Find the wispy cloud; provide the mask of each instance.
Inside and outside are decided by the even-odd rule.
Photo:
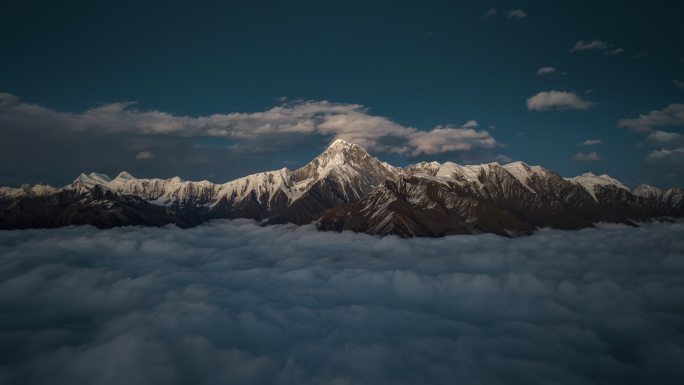
[[[145,150],[146,151],[142,151],[136,154],[136,159],[139,160],[150,160],[154,158],[154,156],[152,152]]]
[[[678,169],[684,166],[684,135],[675,132],[653,131],[648,136],[644,142],[645,145],[654,149],[644,159],[650,163],[655,163],[667,166],[673,166]]]
[[[496,161],[500,163],[509,163],[513,161],[510,157],[503,154],[499,154],[493,159]]]
[[[527,99],[527,108],[531,111],[537,111],[562,110],[573,109],[584,110],[592,107],[596,104],[592,102],[584,100],[574,93],[573,92],[557,91],[543,91]]]
[[[587,153],[579,152],[572,157],[573,160],[578,161],[582,161],[586,162],[597,161],[601,160],[601,158],[597,152],[591,152]]]
[[[493,8],[491,8],[485,12],[483,16],[483,20],[488,18],[497,14],[498,11],[495,9]]]
[[[613,49],[605,51],[606,56],[607,55],[611,55],[611,56],[620,54],[624,52],[624,49],[620,48],[616,48],[614,49]]]
[[[618,127],[628,128],[637,132],[649,132],[653,130],[653,127],[670,126],[677,126],[684,125],[684,104],[678,103],[673,103],[660,110],[653,110],[646,114],[643,114],[636,118],[630,118],[620,119],[618,123]]]
[[[604,143],[599,139],[588,139],[581,143],[581,145],[586,146],[592,146]]]
[[[539,68],[536,73],[537,76],[543,76],[550,75],[556,72],[556,69],[553,67],[541,67],[543,68]]]
[[[684,81],[678,80],[674,80],[673,83],[676,87],[680,89],[684,89]]]
[[[645,140],[645,144],[651,147],[662,148],[669,148],[684,147],[684,135],[677,133],[673,132],[659,131],[652,131]]]
[[[507,13],[507,17],[510,19],[518,19],[518,20],[526,18],[528,15],[523,10],[519,9],[514,9],[516,10],[509,10]]]
[[[677,167],[684,166],[684,147],[679,147],[681,148],[655,150],[651,152],[646,156],[645,161],[652,163],[661,163]]]
[[[515,10],[503,11],[508,19],[520,20],[524,19],[528,17],[527,13],[520,9],[513,9]],[[486,11],[483,15],[482,19],[484,20],[492,17],[497,15],[499,12],[496,8],[491,8]]]
[[[479,126],[479,123],[475,120],[468,120],[460,127],[465,128],[475,128]]]
[[[616,47],[614,45],[601,40],[592,40],[588,41],[580,40],[575,43],[575,45],[569,49],[570,53],[589,51],[600,51],[607,55],[611,55],[612,56],[620,54],[624,52],[624,48]]]
[[[593,40],[589,41],[579,40],[575,44],[570,50],[570,52],[592,51],[603,50],[608,49],[608,43],[598,40]]]
[[[666,166],[673,166],[679,169],[684,165],[684,135],[673,132],[668,132],[654,129],[657,127],[680,126],[684,126],[684,104],[671,104],[660,110],[654,110],[635,118],[619,120],[618,126],[629,129],[636,132],[647,133],[649,134],[644,143],[646,145],[654,149],[644,158],[648,163],[659,163]]]

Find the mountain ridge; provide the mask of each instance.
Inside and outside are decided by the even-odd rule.
[[[251,218],[266,224],[291,222],[299,225],[314,222],[323,230],[349,230],[383,235],[394,234],[405,236],[440,236],[452,234],[491,232],[504,235],[527,234],[541,227],[576,229],[590,226],[601,221],[628,223],[662,217],[684,217],[684,192],[680,189],[660,189],[642,184],[632,191],[620,181],[605,174],[597,175],[589,172],[572,178],[563,178],[560,174],[540,166],[531,166],[519,161],[502,164],[495,162],[476,165],[461,165],[451,162],[421,162],[404,168],[394,167],[368,154],[361,146],[337,139],[312,161],[294,171],[287,168],[253,174],[223,183],[205,181],[186,181],[178,177],[166,179],[137,179],[124,170],[114,178],[99,173],[81,174],[70,184],[58,188],[43,184],[16,188],[0,186],[0,228],[55,227],[72,224],[91,224],[102,228],[129,224],[154,225],[173,223],[182,226],[190,226],[215,218]],[[72,213],[67,219],[55,220],[56,216],[64,219],[63,211]]]

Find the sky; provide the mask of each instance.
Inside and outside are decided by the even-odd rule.
[[[380,159],[401,166],[425,160],[452,161],[465,164],[516,160],[538,164],[570,177],[584,172],[607,173],[632,186],[645,182],[661,187],[684,187],[684,25],[681,21],[684,5],[674,1],[483,2],[265,2],[261,1],[201,2],[72,2],[24,1],[6,4],[0,17],[0,134],[0,185],[43,182],[59,185],[69,183],[81,172],[101,172],[114,176],[124,169],[138,177],[174,177],[222,182],[254,172],[304,165],[336,137],[359,143]]]
[[[395,236],[375,237],[363,234],[319,232],[312,226],[277,225],[263,227],[250,220],[223,220],[184,230],[176,227],[125,227],[103,230],[85,226],[0,232],[0,331],[0,382],[7,384],[220,384],[489,384],[683,384],[684,334],[681,321],[684,316],[684,223],[659,223],[633,227],[621,225],[572,231],[541,230],[532,236],[512,238],[488,235],[403,239]]]

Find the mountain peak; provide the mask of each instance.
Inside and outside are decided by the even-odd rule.
[[[513,161],[506,164],[505,165],[505,166],[514,167],[522,167],[527,169],[531,167],[523,161]]]
[[[112,180],[105,174],[97,173],[93,172],[89,174],[82,173],[74,180],[73,184],[81,184],[87,186],[92,186],[100,184],[100,185],[105,184]]]
[[[344,164],[357,164],[364,163],[369,160],[379,162],[376,158],[371,157],[365,149],[359,145],[347,141],[343,139],[336,139],[318,156],[309,164],[315,163],[317,168],[328,169],[332,167]]]
[[[634,194],[638,196],[647,197],[654,197],[659,195],[663,192],[661,189],[651,186],[647,184],[640,184],[640,185],[636,187],[633,191]]]
[[[361,175],[363,179],[374,185],[383,179],[388,172],[382,162],[368,154],[362,146],[351,143],[343,139],[336,139],[318,156],[309,163],[303,167],[294,171],[295,181],[310,179],[315,180],[325,177],[334,171],[339,172],[347,178],[353,179],[353,175]]]
[[[131,174],[126,171],[121,171],[115,179],[119,179],[120,180],[125,179],[123,180],[135,179]]]
[[[336,139],[329,145],[325,151],[328,152],[332,152],[348,150],[354,148],[358,148],[364,151],[365,153],[365,149],[362,147],[356,144],[354,144],[343,139]]]

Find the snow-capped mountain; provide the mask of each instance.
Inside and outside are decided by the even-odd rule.
[[[319,225],[322,229],[333,230],[346,229],[374,234],[397,234],[405,236],[437,236],[466,233],[526,234],[540,227],[567,229],[585,228],[602,221],[630,223],[664,215],[682,216],[680,212],[656,205],[650,200],[642,202],[620,184],[612,184],[608,176],[601,183],[591,184],[565,179],[552,171],[519,163],[504,165],[493,163],[479,166],[462,166],[447,164],[427,170],[421,164],[422,171],[431,171],[435,174],[417,172],[386,182],[356,203],[326,211],[320,218]]]
[[[645,184],[641,184],[634,189],[634,194],[647,200],[654,200],[665,207],[680,211],[684,209],[684,190],[682,189],[676,188],[664,190],[651,186]]]
[[[8,187],[0,187],[0,200],[16,199],[24,197],[37,197],[49,195],[54,193],[58,190],[50,185],[42,184],[37,184],[33,185],[24,185],[18,188]]]
[[[99,184],[94,184],[89,189],[68,187],[56,189],[53,193],[39,196],[27,194],[22,197],[4,201],[0,201],[0,229],[45,228],[87,224],[103,228],[130,225],[160,226],[171,223],[183,227],[189,227],[200,223],[205,219],[186,215],[180,215],[175,211],[169,208],[153,204],[136,196],[117,193]]]
[[[58,188],[45,185],[0,188],[0,228],[53,227],[71,224],[91,224],[102,227],[132,224],[157,225],[168,223],[190,226],[212,218],[252,218],[265,223],[291,222],[301,224],[316,221],[320,229],[361,231],[376,234],[397,234],[407,236],[441,236],[446,234],[492,232],[502,234],[526,234],[540,227],[573,229],[591,226],[598,221],[629,222],[664,216],[683,216],[682,189],[662,190],[648,186],[639,186],[633,193],[619,181],[607,175],[583,174],[573,178],[564,178],[551,170],[518,162],[501,165],[497,163],[464,166],[453,163],[423,162],[404,168],[394,167],[371,156],[360,146],[337,139],[322,153],[305,166],[295,170],[284,169],[254,174],[221,184],[204,181],[185,181],[177,177],[169,179],[139,179],[124,171],[112,179],[101,173],[82,174],[69,185]]]

